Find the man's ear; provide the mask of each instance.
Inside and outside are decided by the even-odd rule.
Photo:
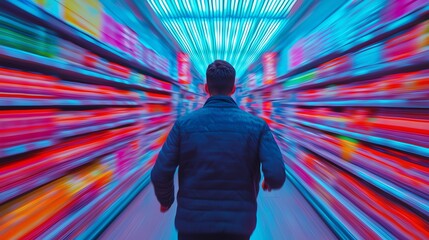
[[[209,88],[208,89],[208,85],[206,82],[205,87],[205,92],[210,95]]]
[[[236,90],[236,86],[234,85],[232,90],[231,91],[230,95],[234,94]]]

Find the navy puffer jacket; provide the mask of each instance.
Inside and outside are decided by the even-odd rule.
[[[256,201],[259,189],[261,163],[265,180],[272,189],[281,188],[285,180],[285,171],[281,153],[267,124],[262,120],[238,108],[233,98],[225,96],[215,96],[208,99],[204,107],[176,121],[159,155],[151,174],[156,196],[162,206],[171,206],[174,200],[174,189],[173,178],[177,165],[179,169],[179,178],[178,205],[175,224],[178,231],[185,233],[233,233],[250,235],[256,227],[256,213],[257,205]]]

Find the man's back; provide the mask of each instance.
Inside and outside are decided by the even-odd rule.
[[[260,119],[249,114],[239,109],[234,101],[229,96],[216,96],[210,98],[202,109],[196,111],[178,120],[172,130],[162,150],[152,173],[152,178],[157,196],[161,203],[170,206],[172,201],[171,173],[175,166],[179,165],[179,181],[178,204],[176,219],[176,226],[179,232],[188,233],[224,233],[250,235],[254,230],[256,223],[256,200],[259,188],[261,162],[265,179],[271,188],[280,188],[285,180],[285,174],[281,154],[266,123]]]

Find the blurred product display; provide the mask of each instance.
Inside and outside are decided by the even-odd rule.
[[[429,237],[429,171],[427,163],[429,155],[429,41],[428,1],[353,1],[334,13],[309,35],[296,41],[288,50],[289,71],[272,84],[250,89],[242,101],[248,111],[253,110],[270,123],[284,152],[288,175],[340,237],[346,239],[425,239]]]
[[[179,89],[170,76],[172,72],[168,59],[145,47],[134,34],[132,43],[127,43],[125,32],[113,33],[119,29],[114,28],[95,38],[92,30],[69,20],[76,17],[64,7],[64,17],[55,18],[36,4],[26,1],[8,1],[0,4],[0,122],[1,126],[0,139],[0,239],[52,239],[88,236],[94,236],[108,225],[149,182],[150,169],[171,125],[176,118],[174,96],[179,94]],[[112,22],[117,21],[103,12],[103,17]],[[105,51],[93,51],[96,44]],[[88,4],[97,2],[88,0]],[[33,21],[38,17],[42,21]]]

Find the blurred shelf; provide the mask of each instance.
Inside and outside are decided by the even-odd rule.
[[[67,61],[50,58],[42,56],[16,49],[4,46],[0,46],[0,60],[8,62],[12,62],[15,64],[19,64],[23,67],[31,67],[47,74],[55,75],[68,80],[82,82],[92,84],[97,84],[115,87],[133,89],[137,89],[150,92],[169,94],[172,92],[157,88],[150,88],[143,84],[132,83],[127,79],[114,76],[106,75],[76,64],[68,63]]]
[[[0,149],[0,158],[8,157],[36,150],[53,146],[58,143],[61,138],[73,137],[74,136],[86,134],[98,131],[110,129],[135,123],[139,120],[137,119],[128,119],[117,122],[97,125],[69,130],[64,130],[60,131],[54,138],[27,143],[5,148]],[[63,173],[71,168],[84,164],[91,159],[114,150],[123,146],[125,144],[118,143],[102,150],[90,153],[86,157],[74,162],[67,166],[64,166],[67,170],[57,169],[53,172],[55,177],[59,173]],[[169,127],[173,123],[169,121],[159,125],[144,129],[143,134],[147,135],[152,133],[157,132]],[[8,192],[0,193],[0,203],[7,196]],[[19,189],[14,189],[8,191],[16,193],[21,193],[22,187],[19,187]],[[49,181],[55,178],[50,178],[49,174],[43,177],[44,181]],[[155,117],[167,116],[170,114],[164,114],[162,115],[153,116]],[[41,180],[36,180],[37,183],[44,182]]]
[[[296,142],[290,138],[287,138],[283,135],[286,135],[280,131],[276,129],[271,128],[271,130],[277,138],[286,143],[287,144],[296,144]]]
[[[0,98],[0,107],[15,107],[38,106],[59,106],[57,107],[66,106],[137,106],[140,104],[135,101],[126,101],[104,100],[90,100],[58,99],[3,99]]]
[[[145,135],[156,132],[160,131],[167,128],[173,124],[173,122],[171,121],[164,123],[157,126],[154,126],[147,129],[143,129],[145,130],[143,131]]]
[[[396,34],[400,32],[408,29],[428,19],[429,19],[429,5],[426,5],[417,9],[398,19],[394,19],[388,22],[384,22],[371,31],[372,32],[360,38],[358,38],[353,42],[353,46],[346,46],[342,47],[341,52],[343,55],[348,53],[355,52],[360,49],[362,49],[372,44],[376,43]]]
[[[142,84],[130,84],[134,87],[133,88],[148,92],[158,93],[163,94],[170,94],[175,93],[174,91],[170,90],[163,89],[159,88],[151,88],[146,85]]]
[[[146,75],[151,76],[163,81],[178,85],[176,81],[170,77],[162,74],[144,65],[129,54],[108,45],[104,43],[63,21],[48,13],[36,5],[32,3],[21,0],[7,0],[5,1],[0,1],[0,7],[6,10],[8,10],[25,19],[30,22],[33,22],[49,29],[57,33],[61,37],[89,50],[94,53],[108,60],[136,70]]]
[[[389,139],[363,134],[337,128],[309,122],[300,119],[294,118],[289,118],[290,121],[313,128],[315,128],[324,131],[330,132],[357,139],[392,148],[407,152],[414,154],[417,154],[422,156],[429,157],[429,148],[424,148],[426,147],[419,146],[412,144],[401,142]]]
[[[283,103],[287,105],[300,106],[340,106],[355,107],[353,106],[360,107],[376,107],[399,108],[429,108],[429,100],[411,100],[389,99],[383,100],[342,100],[334,101],[336,100],[328,101],[311,101],[289,102]]]
[[[113,152],[122,148],[129,144],[129,141],[121,141],[123,142],[114,143],[109,146],[95,150],[88,151],[85,157],[77,158],[74,155],[68,156],[68,159],[61,159],[61,163],[58,164],[48,169],[43,169],[39,170],[36,174],[34,174],[29,178],[25,179],[25,185],[21,184],[17,186],[12,186],[6,187],[0,191],[0,204],[4,202],[14,198],[26,192],[36,188],[51,181],[63,176],[69,171],[90,162],[96,158],[103,155],[108,153]]]
[[[20,154],[31,151],[48,147],[55,145],[58,141],[55,139],[48,139],[46,140],[37,141],[23,144],[22,144],[15,146],[3,148],[0,148],[0,158],[2,158]],[[1,201],[1,196],[0,199]]]
[[[137,122],[139,120],[137,119],[125,119],[127,120],[116,121],[118,122],[113,122],[85,127],[77,127],[72,130],[60,130],[58,134],[58,138],[63,138],[75,136],[84,134],[98,131],[103,130],[115,128],[121,126],[132,124]]]
[[[427,50],[405,59],[392,62],[386,62],[379,64],[375,66],[370,66],[357,69],[354,69],[349,72],[342,73],[327,77],[318,79],[310,80],[301,84],[297,84],[292,86],[286,87],[282,90],[286,91],[319,87],[324,86],[331,84],[345,83],[356,82],[364,80],[375,79],[384,76],[392,74],[415,71],[423,70],[429,68],[429,50]]]
[[[117,191],[116,198],[113,204],[108,207],[86,230],[78,236],[82,239],[94,239],[100,236],[105,229],[114,221],[116,217],[120,215],[121,213],[132,201],[150,182],[150,174],[149,169],[146,168],[144,174],[142,170],[137,168],[135,172],[131,172],[127,178],[132,179],[139,178],[133,182],[134,181],[128,181],[123,186],[124,190],[120,191]],[[109,196],[113,199],[115,197]],[[141,177],[139,176],[144,175]]]
[[[297,142],[302,141],[313,146],[306,148],[317,154],[316,150],[320,150],[326,152],[330,153],[338,157],[337,160],[342,159],[348,163],[354,165],[358,168],[366,170],[385,180],[390,182],[411,193],[416,196],[426,198],[429,191],[429,180],[423,166],[418,166],[419,158],[421,161],[423,157],[411,156],[405,156],[397,151],[392,149],[388,149],[384,147],[378,147],[374,145],[362,142],[357,144],[355,149],[351,148],[350,151],[343,147],[348,143],[341,141],[342,137],[315,129],[301,126],[295,126],[285,136],[295,140]],[[402,166],[411,166],[405,168]],[[313,147],[316,151],[310,148]]]
[[[410,192],[405,190],[398,186],[378,176],[343,159],[329,152],[324,150],[319,147],[304,140],[300,139],[295,139],[300,145],[321,156],[330,161],[336,165],[341,167],[352,174],[362,179],[377,188],[393,196],[407,204],[411,205],[414,209],[427,216],[429,215],[429,201],[422,198]]]
[[[76,229],[80,227],[82,228],[87,227],[80,235],[78,239],[95,239],[114,219],[141,191],[145,187],[150,183],[150,174],[148,174],[148,168],[136,166],[130,171],[127,174],[122,181],[115,183],[110,183],[114,185],[92,201],[70,214],[67,218],[63,218],[51,228],[43,234],[42,239],[60,239],[67,238],[68,235],[76,231]],[[151,152],[150,157],[146,156],[144,157],[147,158],[153,157]],[[109,206],[113,201],[113,205]]]
[[[338,226],[342,226],[340,229],[342,234],[348,236],[346,239],[364,239],[358,232],[354,231],[353,227],[349,225],[347,220],[343,218],[344,212],[339,212],[327,204],[325,199],[317,193],[309,186],[309,182],[315,188],[324,189],[329,196],[330,194],[330,199],[336,201],[329,204],[340,204],[344,208],[352,212],[355,217],[359,219],[361,223],[366,225],[377,235],[389,239],[394,237],[375,221],[364,213],[356,206],[345,197],[328,184],[311,172],[308,168],[303,165],[299,165],[299,170],[312,178],[305,181],[301,180],[294,170],[292,169],[286,163],[286,170],[305,190],[317,204],[317,205],[323,209],[323,213],[334,219]],[[293,160],[289,158],[289,161],[293,162],[292,164],[297,165]]]
[[[152,100],[145,100],[141,103],[144,104],[154,104],[167,105],[171,104],[171,100],[160,101]]]
[[[110,76],[86,69],[86,67],[70,63],[66,61],[47,57],[16,49],[4,46],[0,46],[0,59],[20,64],[23,64],[23,67],[34,67],[43,72],[51,72],[53,75],[57,74],[61,77],[66,77],[69,79],[81,81],[93,84],[102,84],[117,87],[131,87],[127,79],[122,79],[118,77]]]
[[[314,192],[305,182],[301,180],[291,168],[286,164],[285,164],[287,180],[291,181],[294,186],[299,190],[304,197],[313,207],[332,230],[338,237],[340,239],[354,239],[356,235],[353,235],[353,232],[350,231],[345,223],[341,219],[340,215],[332,211],[328,204],[324,203],[326,202],[316,194]],[[290,156],[286,156],[287,159],[294,159]]]
[[[248,92],[253,92],[262,91],[271,87],[277,87],[282,84],[286,81],[291,77],[315,68],[324,63],[344,55],[351,53],[375,43],[383,40],[400,32],[418,24],[428,19],[429,17],[429,5],[425,5],[427,6],[422,7],[407,15],[400,19],[396,19],[385,23],[375,28],[372,32],[365,36],[361,38],[352,46],[347,46],[340,50],[327,54],[296,68],[281,76],[277,78],[277,83],[270,85],[266,85],[258,88],[252,89]]]
[[[161,113],[163,114],[151,115],[147,115],[142,117],[141,119],[145,120],[150,119],[162,117],[175,116],[173,113]]]
[[[379,64],[375,66],[370,66],[352,70],[347,72],[336,74],[332,76],[316,79],[310,80],[301,84],[298,84],[282,88],[282,91],[290,91],[306,89],[319,87],[324,86],[331,84],[339,84],[355,82],[366,80],[373,79],[392,74],[415,71],[423,70],[429,68],[429,50],[427,50],[409,58],[392,62],[387,62]],[[286,81],[283,81],[282,84],[286,83]]]

